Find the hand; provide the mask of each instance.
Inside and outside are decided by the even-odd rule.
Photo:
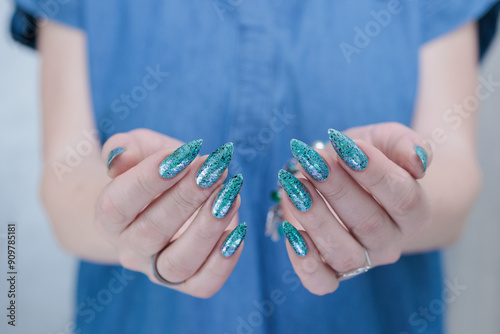
[[[156,267],[159,275],[170,282],[184,282],[170,287],[185,293],[202,298],[210,297],[220,289],[232,271],[240,255],[242,246],[235,250],[230,247],[222,255],[221,250],[229,234],[228,225],[235,227],[238,220],[237,213],[240,203],[239,191],[242,183],[241,174],[228,181],[233,187],[225,187],[225,202],[218,201],[213,209],[213,204],[222,187],[233,152],[232,144],[226,144],[216,152],[211,164],[198,176],[197,172],[208,157],[196,157],[201,146],[201,141],[192,142],[173,152],[183,144],[174,139],[146,129],[139,129],[126,133],[122,133],[112,136],[103,146],[102,159],[108,162],[109,169],[108,173],[112,180],[102,191],[96,203],[95,223],[98,229],[116,249],[121,265],[128,269],[145,273],[154,283],[160,283],[154,276],[151,266],[152,256],[158,253]],[[109,155],[116,148],[125,148],[122,153],[118,150]],[[238,231],[245,230],[246,225],[240,225]],[[237,241],[230,246],[239,246]]]
[[[300,237],[295,244],[297,251],[287,241],[287,249],[291,262],[304,286],[313,293],[321,295],[335,291],[338,287],[340,274],[347,273],[367,265],[365,249],[369,255],[372,267],[396,262],[401,256],[406,241],[431,221],[430,204],[417,179],[422,177],[432,158],[430,148],[419,134],[401,124],[393,123],[385,123],[346,130],[349,137],[357,139],[355,144],[342,134],[334,131],[330,132],[332,143],[336,145],[339,155],[330,144],[325,150],[318,150],[319,155],[306,145],[292,141],[292,150],[301,164],[299,182],[291,173],[280,172],[280,180],[288,196],[283,195],[281,203],[285,219],[299,229],[308,250],[300,242]],[[415,146],[423,147],[426,153],[418,149],[420,157],[417,153]],[[287,230],[293,233],[293,226]]]

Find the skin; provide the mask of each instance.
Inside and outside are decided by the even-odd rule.
[[[157,284],[149,268],[151,256],[164,249],[158,257],[158,272],[171,282],[186,281],[172,288],[197,297],[210,297],[219,290],[229,276],[241,253],[243,244],[230,259],[220,255],[220,247],[238,220],[239,197],[225,219],[215,219],[209,212],[226,173],[211,187],[203,190],[194,183],[194,175],[207,156],[198,157],[183,172],[171,179],[162,179],[157,172],[159,162],[183,143],[150,130],[140,129],[112,136],[102,148],[97,147],[59,181],[53,169],[54,162],[64,163],[67,146],[74,147],[86,139],[82,132],[95,129],[89,96],[85,37],[80,31],[51,22],[45,22],[41,25],[38,46],[41,56],[44,167],[41,185],[41,197],[58,240],[66,250],[83,259],[104,263],[119,263],[127,268],[145,273]],[[289,257],[304,286],[313,293],[320,295],[335,291],[339,284],[336,273],[349,271],[365,265],[363,246],[368,250],[374,266],[396,262],[402,254],[432,250],[448,246],[458,239],[464,227],[467,215],[479,191],[481,179],[475,148],[477,113],[465,118],[458,129],[453,129],[443,120],[442,113],[454,103],[460,103],[475,90],[477,71],[477,34],[475,24],[470,24],[427,44],[421,50],[420,89],[411,129],[392,122],[351,129],[346,132],[369,157],[368,167],[362,172],[351,171],[338,157],[332,148],[319,151],[332,172],[325,182],[317,182],[302,171],[301,180],[311,193],[313,205],[308,212],[299,212],[285,195],[282,201],[286,219],[299,228],[309,247],[309,253],[303,258],[298,257],[287,242]],[[424,177],[423,169],[413,149],[415,144],[424,147],[432,160]],[[106,168],[107,155],[113,149],[122,146],[127,150],[113,161],[110,172]],[[436,145],[429,141],[435,128],[442,128],[448,139]]]

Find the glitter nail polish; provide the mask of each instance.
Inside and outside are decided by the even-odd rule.
[[[351,169],[359,171],[364,170],[368,164],[368,160],[366,154],[356,145],[354,141],[347,136],[340,132],[333,129],[329,129],[328,132],[331,143],[333,147],[339,156]]]
[[[121,147],[119,147],[114,149],[109,153],[107,161],[107,168],[110,169],[110,165],[113,160],[119,155],[125,151],[125,148]]]
[[[229,142],[220,147],[213,152],[208,156],[206,160],[203,164],[199,169],[196,175],[196,182],[200,187],[207,188],[214,184],[219,178],[230,163],[233,155],[234,149],[233,143]]]
[[[326,180],[329,175],[329,170],[327,165],[323,159],[314,149],[303,142],[297,139],[293,139],[290,141],[290,145],[292,153],[307,173],[317,181],[322,181]]]
[[[164,178],[173,178],[183,170],[195,159],[199,152],[203,143],[203,139],[193,141],[189,142],[183,145],[177,149],[163,160],[159,167],[159,171],[160,175]]]
[[[213,216],[217,218],[221,218],[225,217],[230,210],[240,191],[243,183],[243,177],[240,173],[230,179],[222,188],[218,194],[213,204],[212,211]]]
[[[306,211],[310,209],[312,203],[310,194],[302,183],[292,174],[282,169],[280,170],[278,175],[280,184],[282,185],[285,191],[294,205],[301,211]]]
[[[305,256],[308,252],[308,248],[306,243],[299,231],[290,223],[285,220],[282,225],[284,233],[286,237],[290,243],[296,254],[301,257]]]
[[[415,147],[415,151],[420,159],[422,163],[424,169],[424,173],[426,171],[428,163],[428,156],[425,150],[420,146],[416,145]]]
[[[230,233],[222,246],[221,251],[222,255],[226,257],[231,257],[238,248],[245,237],[247,229],[247,224],[244,222],[240,224]]]

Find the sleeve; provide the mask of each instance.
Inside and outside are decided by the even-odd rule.
[[[479,38],[480,42],[481,56],[485,53],[496,31],[496,25],[499,9],[499,0],[420,0],[421,21],[422,25],[421,38],[421,44],[424,44],[457,28],[469,22],[478,21],[479,25]]]
[[[80,29],[84,30],[83,13],[83,0],[15,0],[15,9],[11,21],[10,29],[12,38],[18,42],[32,48],[36,48],[36,43],[37,27],[39,20],[44,19],[52,20],[60,23]]]

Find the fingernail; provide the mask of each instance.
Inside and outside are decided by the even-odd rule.
[[[229,235],[222,246],[221,251],[222,255],[226,257],[231,257],[238,248],[245,237],[247,229],[247,225],[244,221],[236,227]]]
[[[213,216],[217,218],[221,218],[225,217],[230,210],[241,189],[243,182],[243,177],[240,173],[230,179],[222,188],[218,194],[213,204],[212,211]]]
[[[309,175],[317,181],[322,181],[326,180],[329,175],[329,170],[327,165],[323,159],[314,149],[303,142],[296,139],[291,139],[290,145],[292,153]]]
[[[351,169],[359,171],[365,169],[367,165],[368,161],[366,154],[356,145],[354,141],[347,136],[340,132],[333,129],[328,130],[329,137],[333,147],[339,156]]]
[[[293,225],[286,221],[284,221],[282,225],[284,233],[286,237],[290,243],[296,254],[301,257],[305,256],[307,254],[308,250],[307,244],[300,233]]]
[[[425,150],[420,146],[416,145],[415,147],[415,151],[420,159],[422,163],[424,169],[424,173],[426,171],[428,163],[428,156]]]
[[[159,171],[160,175],[164,178],[172,178],[178,174],[183,170],[195,159],[199,152],[203,144],[203,140],[199,139],[187,143],[183,145],[177,149],[163,160],[159,167]]]
[[[303,184],[292,174],[282,169],[279,172],[279,181],[294,205],[301,211],[306,211],[310,209],[311,205],[311,197],[309,193]]]
[[[231,161],[233,154],[234,148],[233,143],[229,142],[220,147],[213,152],[208,156],[206,160],[203,164],[199,169],[196,176],[196,182],[200,187],[207,188],[216,182],[228,166]]]
[[[125,151],[125,148],[121,147],[119,147],[114,149],[109,153],[107,163],[107,168],[110,169],[110,165],[113,160],[119,155]]]

